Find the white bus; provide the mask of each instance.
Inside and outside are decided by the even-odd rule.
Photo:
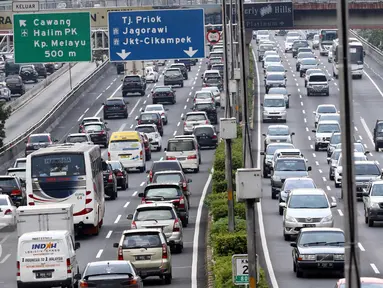
[[[98,235],[100,229],[103,223],[105,208],[104,188],[101,151],[99,146],[82,143],[67,143],[69,144],[56,145],[38,150],[27,157],[26,174],[26,190],[28,206],[50,204],[54,203],[73,204],[73,215],[76,232],[80,232],[87,234]]]
[[[334,40],[338,38],[338,36],[337,29],[321,29],[319,33],[319,51],[321,56],[326,55],[328,55],[328,53],[332,46]]]
[[[351,68],[351,73],[352,77],[361,79],[363,75],[364,67],[364,52],[362,43],[355,38],[349,38],[349,52]],[[338,79],[339,75],[339,57],[338,52],[339,42],[339,38],[333,41],[332,51],[333,63],[332,68],[333,66],[333,76]]]

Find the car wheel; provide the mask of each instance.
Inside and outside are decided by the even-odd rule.
[[[375,146],[375,151],[378,152],[379,152],[379,148],[376,144]]]
[[[183,248],[183,244],[178,244],[175,249],[175,252],[178,253],[182,253],[184,246]]]
[[[164,276],[164,282],[166,285],[170,285],[172,281],[172,274],[168,274]]]
[[[329,179],[333,181],[334,179],[334,175],[331,174],[331,170],[330,169],[329,175]]]
[[[116,190],[118,189],[113,189],[113,192],[111,196],[110,197],[111,200],[115,200],[117,198],[117,194]]]
[[[184,87],[184,84],[182,83],[180,84],[181,88]]]
[[[319,151],[319,145],[317,144],[315,144],[315,151]]]
[[[302,278],[303,277],[303,273],[297,266],[296,269],[296,277],[298,278]]]
[[[194,173],[198,173],[199,171],[199,165],[195,170],[194,168]]]
[[[283,215],[283,210],[285,210],[281,207],[279,207],[279,215]]]
[[[296,265],[294,261],[293,262],[293,271],[296,272]]]
[[[341,186],[341,184],[335,182],[335,186],[336,188],[340,188]]]
[[[368,225],[369,227],[373,227],[374,225],[374,221],[369,218],[368,219]]]
[[[369,221],[368,216],[367,210],[365,208],[365,222],[367,225]]]
[[[263,169],[263,176],[264,178],[268,178],[268,172],[264,167]]]
[[[162,149],[162,147],[160,146],[158,147],[157,148],[157,152],[160,152]]]
[[[284,235],[283,233],[284,239],[285,241],[289,241],[290,239],[290,235],[284,233]]]
[[[276,193],[277,194],[274,190],[275,189],[271,189],[271,198],[273,199],[277,199],[276,195],[277,197]]]
[[[145,172],[145,166],[139,168],[139,172],[141,173]]]

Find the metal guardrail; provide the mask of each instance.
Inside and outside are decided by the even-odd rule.
[[[363,45],[364,50],[368,56],[369,56],[377,62],[378,64],[383,66],[383,51],[371,44],[365,39],[358,35],[355,31],[350,29],[350,35],[358,39]]]
[[[108,60],[101,64],[95,71],[74,87],[72,91],[65,95],[43,118],[25,132],[17,137],[11,142],[2,147],[0,155],[0,162],[2,167],[9,167],[9,162],[25,150],[25,142],[31,133],[42,133],[48,131],[60,122],[73,103],[80,98],[81,94],[93,85],[97,84],[97,79],[103,75],[107,74],[107,70],[112,67]]]

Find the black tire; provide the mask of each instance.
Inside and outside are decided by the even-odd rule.
[[[127,180],[126,178],[123,182],[122,186],[122,190],[126,190],[127,188]]]
[[[178,244],[177,246],[176,244],[175,252],[180,254],[181,253],[182,253],[184,246],[183,248],[183,244]]]
[[[373,227],[374,225],[374,220],[371,220],[369,217],[368,220],[368,227]]]
[[[115,191],[113,191],[112,195],[110,197],[111,200],[115,200],[117,198],[117,194],[116,190],[117,192],[117,188]]]
[[[319,151],[319,147],[316,143],[315,146],[315,151]]]
[[[369,220],[367,215],[367,211],[365,209],[365,218],[364,216],[365,220],[365,223],[368,224],[368,220]]]
[[[277,199],[276,193],[273,191],[273,188],[271,191],[271,198],[273,199]]]
[[[279,207],[279,215],[283,215],[283,210],[285,210],[281,207]]]
[[[296,269],[296,277],[298,278],[302,278],[303,277],[303,273],[297,266]]]
[[[184,83],[183,82],[180,84],[181,88],[184,87]]]
[[[379,148],[376,144],[375,146],[375,151],[378,152],[379,152]]]
[[[193,170],[195,171],[192,172],[196,173],[199,173],[199,167]]]
[[[335,183],[335,187],[337,188],[341,188],[341,184]]]
[[[264,167],[263,170],[263,176],[264,178],[268,178],[268,173],[266,169]]]
[[[146,95],[145,94],[145,91],[141,91],[140,94],[142,96]]]
[[[146,168],[145,170],[145,166],[139,168],[139,172],[141,173],[145,172]]]
[[[128,114],[126,114],[122,117],[125,119],[129,118],[128,117]]]
[[[335,179],[334,176],[333,174],[332,176],[330,171],[329,173],[329,179],[333,181]]]
[[[284,234],[284,240],[286,241],[290,241],[290,235]]]
[[[166,285],[170,285],[172,281],[172,274],[166,274],[168,275],[164,275],[164,282]]]
[[[160,145],[159,148],[158,146],[156,151],[159,152],[163,149],[162,148]]]
[[[127,95],[127,93],[126,92],[122,92],[122,97],[126,97]]]

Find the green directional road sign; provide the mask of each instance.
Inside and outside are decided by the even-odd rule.
[[[92,60],[90,12],[76,12],[72,13],[45,13],[23,14],[13,14],[14,32],[14,57],[16,63],[35,63],[58,62],[88,62]]]

